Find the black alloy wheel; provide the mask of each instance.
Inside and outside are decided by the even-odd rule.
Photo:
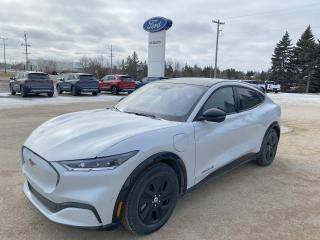
[[[147,234],[155,231],[162,227],[169,219],[175,207],[179,191],[179,183],[175,172],[169,165],[162,163],[160,163],[153,166],[146,171],[144,175],[140,177],[130,191],[129,194],[123,218],[123,225],[129,230],[135,233],[142,234]]]
[[[277,152],[277,148],[279,139],[278,134],[275,129],[270,129],[265,138],[262,145],[261,154],[260,158],[257,160],[258,164],[262,166],[266,166],[270,165],[273,161],[275,157]]]

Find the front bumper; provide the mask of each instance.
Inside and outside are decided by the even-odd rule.
[[[25,180],[24,187],[24,194],[35,207],[44,215],[50,220],[54,222],[70,226],[82,228],[95,230],[101,229],[110,230],[114,229],[118,227],[119,223],[112,223],[105,225],[102,224],[101,219],[98,213],[94,207],[90,205],[72,202],[60,203],[55,203],[46,198],[39,193]]]

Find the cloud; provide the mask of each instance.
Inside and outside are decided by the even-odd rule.
[[[145,59],[147,55],[147,34],[142,28],[144,21],[152,16],[163,16],[173,19],[173,25],[167,34],[167,58],[182,63],[205,65],[213,64],[216,30],[216,25],[210,21],[218,18],[226,22],[221,35],[219,53],[219,67],[223,69],[232,67],[242,70],[267,70],[270,66],[270,59],[275,45],[287,29],[295,43],[305,29],[310,23],[316,36],[320,37],[320,26],[318,22],[318,13],[320,9],[320,3],[313,0],[305,1],[295,0],[287,1],[265,0],[258,1],[246,0],[235,0],[223,1],[201,0],[186,1],[180,0],[164,0],[160,2],[143,0],[130,1],[122,0],[113,1],[97,0],[28,0],[24,1],[16,0],[2,0],[0,11],[0,35],[4,35],[9,38],[7,55],[10,62],[24,60],[22,45],[23,33],[27,32],[30,45],[31,58],[35,59],[40,57],[67,61],[78,60],[82,55],[93,56],[109,55],[109,46],[113,43],[116,62],[137,50],[139,58]]]

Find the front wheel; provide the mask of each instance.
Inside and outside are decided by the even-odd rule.
[[[23,97],[27,97],[28,95],[27,89],[25,87],[21,86],[21,96]]]
[[[10,89],[10,91],[11,95],[16,95],[16,93],[13,89],[12,85],[10,83],[10,87],[9,85]]]
[[[93,97],[94,96],[97,96],[98,94],[98,92],[94,91],[96,92],[92,92]]]
[[[62,94],[64,92],[60,89],[62,88],[58,85],[56,86],[57,92],[58,94]]]
[[[259,166],[267,166],[271,165],[276,155],[278,144],[279,138],[278,134],[275,129],[270,129],[266,135],[263,141],[262,146],[260,152],[260,157],[256,160]]]
[[[111,91],[113,95],[117,95],[118,94],[118,90],[116,86],[113,86],[111,90]]]
[[[73,96],[77,96],[78,94],[78,93],[75,87],[73,86],[72,85],[71,92]]]
[[[179,191],[179,184],[177,176],[174,170],[169,165],[162,163],[158,163],[146,170],[143,175],[139,177],[131,189],[128,196],[126,203],[122,220],[123,226],[128,230],[138,234],[149,234],[161,228],[169,219],[175,207]]]
[[[48,97],[53,97],[54,93],[53,92],[49,92],[48,94],[47,92]]]

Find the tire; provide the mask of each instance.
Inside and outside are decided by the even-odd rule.
[[[94,96],[97,96],[98,94],[98,92],[92,92],[93,97]]]
[[[16,95],[16,93],[13,89],[12,85],[10,84],[9,86],[11,95]]]
[[[77,96],[78,94],[78,93],[73,85],[71,88],[71,92],[73,96]]]
[[[63,93],[63,89],[62,91],[59,85],[56,86],[57,92],[58,94],[62,94]]]
[[[28,96],[27,89],[26,91],[25,87],[21,86],[21,96],[23,97],[27,97]]]
[[[114,85],[111,89],[111,93],[114,95],[118,95],[118,88],[115,86]]]
[[[152,166],[148,169],[139,177],[130,190],[128,196],[124,209],[122,220],[122,225],[128,230],[137,234],[149,234],[161,228],[169,219],[175,207],[179,191],[179,184],[177,176],[174,170],[166,164],[162,163],[159,163]]]
[[[258,165],[263,166],[268,166],[272,164],[276,155],[278,144],[279,138],[278,134],[275,129],[273,129],[273,128],[269,130],[264,139],[262,144],[260,152],[260,156],[256,161]]]
[[[53,97],[54,93],[53,92],[49,92],[48,94],[47,92],[48,97]]]

